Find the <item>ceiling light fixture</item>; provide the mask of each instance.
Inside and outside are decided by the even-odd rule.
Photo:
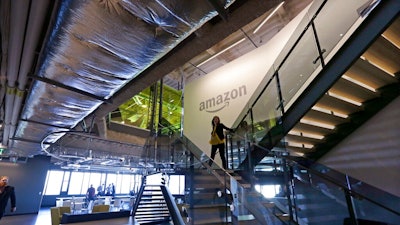
[[[253,32],[253,34],[257,33],[266,22],[273,16],[284,3],[284,1],[282,2],[274,9],[272,13],[267,16],[257,27]]]
[[[238,41],[232,44],[226,48],[216,54],[212,56],[206,60],[197,65],[197,67],[199,67],[203,65],[213,59],[225,52],[239,44],[245,40],[245,38],[243,38]]]

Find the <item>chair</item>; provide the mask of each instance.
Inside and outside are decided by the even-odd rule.
[[[110,205],[95,205],[94,207],[93,205],[92,213],[97,212],[109,212],[110,208]]]
[[[112,207],[112,211],[119,210],[122,206],[122,201],[123,203],[122,199],[115,199],[113,204]]]
[[[85,203],[82,202],[75,202],[74,205],[73,212],[74,214],[81,213],[83,208],[83,204]]]
[[[71,211],[75,214],[77,214],[75,213],[82,210],[80,209],[82,209],[84,205],[83,206],[84,202],[82,198],[80,198],[72,197],[71,203],[65,203],[68,205],[70,204],[71,206],[72,211],[71,209]]]
[[[59,225],[61,221],[62,215],[65,213],[71,213],[71,207],[67,206],[63,206],[59,207],[51,207],[50,209],[51,219],[52,225]]]
[[[72,207],[72,201],[70,200],[65,200],[64,202],[63,200],[62,206],[65,207]]]

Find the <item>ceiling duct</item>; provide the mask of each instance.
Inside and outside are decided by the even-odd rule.
[[[49,31],[39,57],[37,65],[31,76],[33,80],[14,135],[10,134],[9,149],[21,155],[33,155],[41,153],[41,140],[46,137],[46,148],[63,136],[62,131],[70,130],[102,104],[109,101],[115,93],[175,47],[187,37],[205,23],[217,15],[216,10],[206,1],[180,1],[154,0],[150,1],[126,0],[98,0],[92,1],[64,0],[58,2]],[[233,1],[220,1],[226,9]],[[27,35],[25,42],[29,39]]]

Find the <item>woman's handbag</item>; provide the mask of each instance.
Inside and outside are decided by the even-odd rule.
[[[210,144],[212,145],[216,145],[224,143],[224,141],[219,138],[219,137],[215,132],[215,126],[212,133],[211,132],[211,137],[209,141]]]

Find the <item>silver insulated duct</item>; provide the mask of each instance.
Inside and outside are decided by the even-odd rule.
[[[15,132],[8,132],[9,148],[16,153],[23,155],[33,155],[41,153],[42,147],[46,148],[64,135],[63,131],[69,131],[102,104],[110,100],[115,93],[175,47],[188,36],[212,18],[219,15],[213,6],[218,5],[227,8],[233,1],[164,0],[65,0],[58,3],[54,18],[39,57],[35,70],[31,76],[33,80],[29,93],[23,106]],[[44,146],[40,145],[44,139]]]

